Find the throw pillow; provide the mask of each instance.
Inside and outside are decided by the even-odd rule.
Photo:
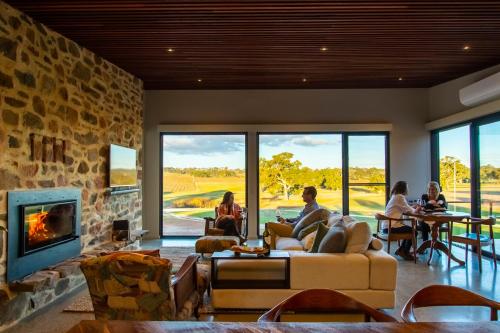
[[[317,233],[317,230],[314,231],[306,236],[301,240],[302,245],[305,251],[309,251],[311,249]]]
[[[342,215],[338,214],[334,214],[332,213],[328,219],[328,224],[326,224],[330,227],[340,222],[342,222],[343,218]]]
[[[329,228],[322,223],[320,223],[317,228],[316,235],[312,246],[309,252],[314,253],[318,253],[319,246],[322,240],[328,232],[329,230]]]
[[[298,240],[302,240],[304,237],[313,232],[317,230],[318,224],[322,224],[321,223],[325,224],[326,220],[321,220],[323,221],[319,221],[315,222],[308,226],[302,229],[299,233],[297,238]]]
[[[320,253],[343,253],[345,249],[347,240],[346,227],[340,223],[335,224],[337,225],[332,226],[325,236],[323,238],[319,246],[318,251]]]
[[[374,238],[372,238],[370,243],[369,248],[370,248],[374,250],[378,251],[383,249],[383,243],[380,239]]]
[[[367,222],[354,222],[346,225],[347,233],[347,244],[345,249],[345,253],[365,253],[372,239],[372,235],[370,227]]]
[[[293,230],[292,235],[293,238],[297,238],[300,231],[304,228],[310,225],[315,222],[323,220],[327,220],[330,214],[329,210],[321,208],[311,212],[301,219],[295,226]]]

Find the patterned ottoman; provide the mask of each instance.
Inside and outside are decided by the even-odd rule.
[[[198,239],[195,244],[195,249],[196,253],[201,253],[202,255],[205,253],[210,253],[222,251],[229,249],[234,245],[239,245],[239,241],[238,237],[234,236],[205,236]]]

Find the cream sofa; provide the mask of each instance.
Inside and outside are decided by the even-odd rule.
[[[349,254],[343,253],[338,254],[310,253],[302,251],[289,251],[290,261],[290,289],[284,289],[213,289],[212,296],[212,304],[214,308],[225,309],[269,309],[286,298],[302,290],[316,288],[322,288],[338,290],[362,302],[375,308],[393,308],[395,303],[395,295],[397,271],[397,260],[383,251],[369,250],[363,254],[353,253]],[[284,261],[272,260],[246,259],[248,260],[235,260],[219,261],[216,268],[219,279],[235,280],[256,279],[283,279],[285,274]]]

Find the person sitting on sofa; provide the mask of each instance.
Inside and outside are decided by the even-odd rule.
[[[220,205],[218,206],[217,211],[216,227],[224,230],[224,236],[236,236],[240,238],[240,243],[244,243],[246,240],[241,236],[237,226],[238,222],[241,226],[242,214],[242,209],[239,205],[234,202],[234,193],[229,191],[224,194],[223,199]]]
[[[416,207],[411,207],[408,203],[405,196],[408,194],[408,186],[406,181],[398,181],[393,187],[391,191],[391,197],[386,207],[385,216],[396,219],[401,219],[403,214],[410,212],[414,213],[420,211],[421,207],[417,205]],[[395,253],[396,255],[400,256],[406,260],[413,260],[413,256],[409,253],[412,245],[411,240],[403,240],[402,244]],[[393,221],[391,227],[391,233],[407,233],[413,229],[409,226],[397,221]],[[386,234],[388,231],[388,221],[382,221],[382,231]]]
[[[296,218],[286,219],[279,217],[278,218],[279,223],[274,222],[270,222],[266,223],[266,228],[267,232],[272,233],[278,236],[285,237],[289,237],[291,236],[295,226],[307,215],[316,210],[321,209],[316,201],[317,191],[314,186],[309,186],[304,188],[302,195],[303,200],[305,204],[304,208]],[[271,244],[272,247],[275,244]]]
[[[302,200],[306,203],[303,209],[297,217],[285,219],[281,217],[278,217],[278,221],[282,224],[287,224],[293,227],[304,217],[311,212],[320,208],[316,201],[317,191],[314,186],[309,186],[304,188],[302,195]]]

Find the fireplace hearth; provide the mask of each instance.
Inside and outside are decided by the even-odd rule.
[[[17,280],[39,270],[79,255],[81,247],[80,243],[81,195],[80,189],[66,188],[54,189],[22,191],[13,191],[8,193],[8,227],[7,282]]]

